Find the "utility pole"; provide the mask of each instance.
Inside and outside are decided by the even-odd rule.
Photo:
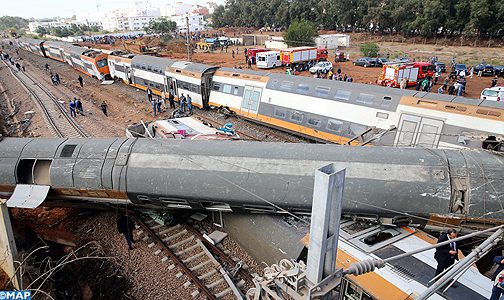
[[[191,61],[190,37],[189,38],[190,34],[189,19],[189,15],[187,14],[186,18],[187,32],[186,36],[187,50],[188,61]]]

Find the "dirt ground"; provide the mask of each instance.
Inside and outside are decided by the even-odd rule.
[[[479,63],[484,59],[488,63],[495,65],[504,65],[504,52],[502,48],[458,46],[449,46],[437,44],[419,44],[409,43],[407,39],[400,42],[383,41],[361,34],[351,34],[351,46],[345,49],[341,49],[350,55],[350,62],[333,62],[335,49],[329,49],[329,58],[336,70],[339,66],[342,70],[342,74],[352,75],[354,82],[370,84],[375,84],[382,72],[382,67],[366,68],[352,65],[352,61],[363,56],[360,50],[360,45],[365,42],[376,42],[380,49],[380,56],[393,58],[406,56],[417,61],[427,61],[434,55],[448,66],[454,56],[457,63],[466,63],[468,68]],[[225,51],[218,50],[212,53],[198,50],[192,55],[192,61],[205,64],[223,67],[247,68],[244,53],[245,46],[231,46]],[[492,77],[485,77],[479,78],[476,76],[468,78],[465,97],[479,98],[482,90],[490,86]],[[174,40],[168,44],[166,51],[161,51],[159,55],[174,59],[187,60],[187,52],[182,41]],[[93,47],[102,48],[110,50],[125,50],[123,46],[98,45],[92,44]],[[285,73],[285,68],[279,68],[266,70],[258,69],[254,64],[251,69],[277,73]],[[246,29],[234,30],[229,30],[228,36],[238,32],[244,32]],[[303,71],[299,76],[313,76],[307,71]],[[438,83],[442,84],[444,78],[449,74],[443,73]],[[497,85],[504,85],[504,81],[501,77]],[[155,44],[154,40],[149,40],[149,45]],[[278,32],[266,34],[281,35]],[[438,85],[433,88],[433,92],[437,90]],[[233,59],[232,50],[236,53]]]

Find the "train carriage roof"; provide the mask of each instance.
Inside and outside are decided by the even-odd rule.
[[[268,76],[272,74],[272,73],[264,71],[258,71],[246,69],[238,69],[230,68],[222,67],[224,68],[219,68],[219,71],[236,73],[243,74],[253,75],[260,76]]]
[[[46,40],[36,39],[27,38],[23,38],[18,41],[23,42],[25,42],[26,43],[40,45],[40,43],[44,42]]]
[[[191,72],[195,72],[200,73],[202,74],[208,70],[217,68],[217,66],[213,66],[199,63],[195,63],[184,61],[176,61],[178,62],[174,62],[171,66],[173,68],[185,70]]]
[[[161,70],[165,70],[167,67],[171,67],[176,61],[172,60],[173,59],[163,57],[159,57],[144,55],[137,55],[132,58],[132,65],[139,64],[144,64],[152,66],[156,66],[160,68]]]

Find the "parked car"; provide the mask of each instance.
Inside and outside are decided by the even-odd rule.
[[[365,58],[360,58],[354,61],[353,64],[356,66],[371,67],[375,67],[377,62],[375,61],[377,60],[367,57],[363,57]]]
[[[441,70],[441,72],[446,72],[446,67],[445,63],[438,61],[437,60],[434,64],[435,69],[434,67],[434,69],[437,70],[438,67],[438,65]]]
[[[480,99],[482,100],[499,101],[497,102],[504,101],[504,87],[494,87],[490,88],[485,88],[481,93]]]
[[[399,57],[395,59],[395,62],[405,63],[410,62],[410,59],[407,57]]]
[[[456,63],[454,72],[457,76],[461,71],[465,71],[466,75],[469,73],[466,65],[464,64],[457,64]]]
[[[335,62],[343,62],[349,60],[346,58],[346,54],[342,51],[336,51],[335,56]]]
[[[497,76],[503,76],[504,78],[504,66],[494,66],[494,75]]]
[[[318,72],[325,73],[329,72],[333,67],[332,63],[327,61],[323,61],[319,62],[308,70],[313,74]]]
[[[494,74],[494,68],[489,64],[479,64],[474,67],[474,72],[475,74],[479,74],[479,72],[482,72],[482,76],[493,76]]]
[[[377,58],[376,61],[377,66],[381,66],[380,67],[389,62],[390,61],[386,58]]]

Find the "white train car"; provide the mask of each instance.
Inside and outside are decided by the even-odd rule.
[[[239,114],[252,119],[257,119],[259,104],[263,96],[263,92],[269,79],[269,73],[265,72],[225,68],[221,68],[214,74],[209,105],[215,107],[223,106],[228,107]]]
[[[166,80],[168,88],[173,90],[176,100],[183,94],[187,97],[187,95],[190,95],[194,106],[201,108],[205,108],[209,106],[210,92],[210,86],[212,81],[212,77],[218,68],[218,67],[196,63],[180,61],[174,63],[165,69]]]
[[[132,75],[133,77],[131,85],[143,90],[151,89],[154,94],[159,95],[164,92],[168,92],[169,87],[165,73],[166,69],[175,63],[172,59],[142,55],[137,55],[132,58],[131,67],[132,65]]]
[[[132,69],[132,60],[135,55],[133,54],[111,53],[108,58],[108,63],[110,72],[110,76],[114,79],[121,79],[124,83],[129,84],[133,84]]]

